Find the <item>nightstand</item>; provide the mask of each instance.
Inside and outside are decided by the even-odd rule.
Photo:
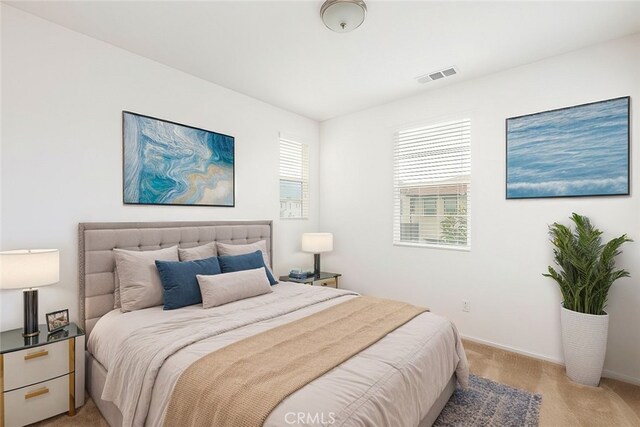
[[[60,331],[49,334],[46,325],[39,325],[39,335],[27,338],[22,336],[23,328],[1,332],[0,338],[0,427],[23,426],[66,412],[71,416],[75,415],[75,409],[84,404],[84,358],[85,332],[75,324],[71,323]]]
[[[339,280],[338,278],[342,275],[337,273],[321,272],[319,277],[312,276],[305,279],[295,279],[288,276],[282,276],[278,279],[281,281],[286,281],[317,286],[326,286],[328,287],[339,288]]]

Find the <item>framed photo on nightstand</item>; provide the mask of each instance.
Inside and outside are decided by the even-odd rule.
[[[51,333],[58,331],[68,325],[69,325],[69,316],[68,309],[65,309],[57,311],[51,312],[46,314],[48,332]]]

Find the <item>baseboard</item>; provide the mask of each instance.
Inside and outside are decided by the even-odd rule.
[[[461,337],[465,340],[497,348],[519,354],[536,359],[537,359],[564,366],[564,360],[558,359],[532,352],[486,340],[473,337],[461,334]],[[640,379],[629,376],[605,369],[601,375],[605,378],[609,378],[636,385],[640,385]]]
[[[627,383],[629,383],[635,385],[640,386],[640,379],[629,376],[605,369],[602,374],[603,377],[621,381]]]
[[[508,351],[526,356],[564,366],[564,364],[562,360],[531,352],[527,351],[517,348],[505,345],[486,340],[473,337],[461,334],[461,337],[466,340],[481,344],[487,345],[493,347]]]

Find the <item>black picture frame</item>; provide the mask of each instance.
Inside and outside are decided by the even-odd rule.
[[[54,333],[61,330],[65,327],[69,325],[69,309],[63,309],[56,311],[46,313],[47,328],[49,333]],[[59,316],[64,313],[63,320],[59,323],[55,323],[56,317],[61,317]]]
[[[140,205],[163,206],[185,206],[208,207],[235,207],[236,203],[236,188],[235,184],[236,180],[235,173],[235,137],[225,134],[194,126],[146,115],[127,110],[123,110],[121,119],[122,127],[122,200],[124,205]],[[127,114],[168,124],[224,137],[232,139],[232,153],[233,161],[231,165],[231,181],[232,185],[231,196],[232,200],[231,203],[221,204],[211,203],[160,203],[133,201],[127,200],[126,191],[127,187],[126,180],[126,140],[125,117]]]
[[[631,192],[631,96],[614,98],[513,117],[505,119],[505,199],[510,200],[577,197],[620,196],[629,196]],[[581,120],[583,127],[578,129],[576,140],[582,143],[587,139],[584,135],[595,141],[598,135],[587,136],[588,131],[595,132],[595,128],[603,124],[596,121],[600,119],[605,120],[607,116],[603,114],[600,118],[595,115],[596,110],[600,106],[604,108],[607,104],[611,106],[617,103],[624,109],[616,118],[626,122],[616,126],[615,130],[622,134],[609,136],[617,139],[617,148],[626,150],[626,153],[616,153],[619,159],[622,154],[626,163],[624,168],[614,168],[625,173],[614,180],[610,176],[592,177],[593,184],[591,190],[583,189],[576,191],[579,181],[571,181],[565,176],[566,182],[558,181],[558,188],[541,191],[537,194],[513,191],[513,184],[523,185],[527,183],[515,182],[509,168],[513,166],[513,149],[510,145],[513,129],[509,127],[518,121],[530,120],[533,128],[540,132],[549,130],[543,128],[545,115],[550,119],[566,114],[566,122],[557,125],[557,134],[551,136],[562,141],[562,132],[567,132],[572,124],[571,120],[585,113]],[[613,151],[608,152],[600,146],[601,153],[594,152],[591,156],[600,163],[609,156],[614,155]],[[540,165],[539,159],[543,144],[539,144],[541,138],[538,138],[538,150],[530,160],[530,165]],[[567,151],[565,147],[557,153],[549,153],[555,156],[558,162],[566,161]],[[563,173],[567,171],[578,173],[579,168],[574,172],[569,168],[558,167]],[[586,173],[593,164],[585,164],[582,173]],[[526,172],[533,176],[536,171],[530,167]],[[585,148],[576,145],[575,150],[579,151]],[[583,188],[587,186],[588,178],[583,181]],[[610,190],[606,188],[606,178],[610,184]],[[588,112],[595,116],[587,119]],[[601,129],[612,127],[610,123]],[[541,182],[531,182],[541,186]],[[563,185],[566,191],[559,190]],[[602,178],[600,184],[596,179]],[[581,123],[575,123],[579,127]],[[569,138],[564,136],[565,140]]]

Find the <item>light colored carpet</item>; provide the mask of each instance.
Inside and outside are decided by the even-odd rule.
[[[458,387],[435,422],[434,427],[488,426],[513,427],[538,427],[539,413],[542,396],[498,383],[485,378],[470,375],[469,382],[469,387],[465,390]]]
[[[78,409],[74,418],[64,414],[53,417],[41,422],[32,425],[32,426],[45,427],[109,427],[108,423],[104,420],[95,404],[87,394],[85,394],[86,398],[85,405]]]
[[[572,382],[566,376],[563,366],[531,358],[485,345],[465,341],[464,345],[472,373],[514,387],[543,395],[540,416],[540,426],[547,427],[566,426],[597,427],[607,426],[626,427],[640,427],[640,387],[610,379],[602,379],[599,387],[582,386]]]
[[[540,427],[548,427],[599,427],[603,426],[632,427],[640,427],[640,387],[609,379],[603,379],[597,388],[583,386],[573,383],[566,377],[562,366],[546,362],[472,342],[465,341],[465,347],[473,374],[513,387],[542,395],[543,399],[540,411]],[[78,410],[75,417],[60,415],[35,425],[43,427],[82,426],[108,427],[88,395],[86,404]]]

